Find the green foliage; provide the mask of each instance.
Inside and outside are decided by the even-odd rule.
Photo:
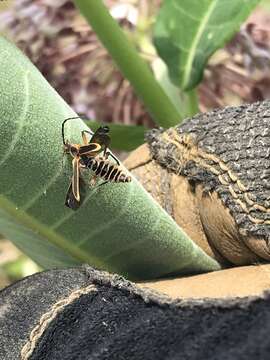
[[[108,123],[110,130],[111,140],[112,140],[111,144],[111,148],[117,150],[131,151],[135,149],[139,146],[144,143],[144,134],[146,129],[144,126],[126,125],[114,123]],[[90,120],[84,122],[94,131],[100,126],[106,124],[95,121]]]
[[[262,7],[268,11],[270,10],[270,0],[261,0],[261,3],[260,3]]]
[[[252,9],[259,3],[259,0],[194,0],[164,0],[162,7],[156,21],[154,33],[154,42],[157,50],[160,56],[168,66],[170,77],[173,83],[185,90],[189,90],[195,87],[201,80],[204,68],[209,57],[219,48],[232,36],[249,14]]]
[[[95,0],[88,2],[81,0],[75,0],[75,2],[114,60],[123,74],[130,82],[152,115],[155,122],[165,128],[172,126],[178,123],[185,117],[193,115],[199,111],[197,96],[195,87],[201,80],[204,68],[210,55],[219,48],[232,36],[252,10],[259,0],[204,0],[200,1],[194,0],[164,0],[154,28],[154,43],[159,54],[167,65],[171,82],[178,87],[178,91],[167,80],[166,72],[155,79],[130,42],[100,0]],[[156,76],[155,64],[152,65]]]
[[[168,73],[168,69],[165,63],[158,57],[152,64],[153,71],[157,79],[174,104],[181,112],[181,117],[184,118],[194,115],[199,112],[197,96],[196,91],[194,90],[187,92],[182,91],[179,87],[175,86],[171,81]]]
[[[41,270],[34,262],[25,256],[21,255],[15,260],[8,262],[1,266],[10,281],[15,281],[22,278],[33,274]]]
[[[129,184],[108,184],[88,190],[84,204],[75,212],[64,206],[65,196],[71,178],[70,159],[63,155],[63,146],[61,136],[61,126],[63,119],[76,115],[49,85],[33,65],[12,45],[3,38],[0,38],[0,164],[1,168],[0,185],[0,233],[12,241],[29,256],[44,268],[59,266],[71,266],[85,262],[97,267],[123,274],[131,279],[144,279],[156,277],[171,273],[184,273],[214,270],[219,268],[218,264],[193,243],[168,215],[150,196],[134,178]],[[75,120],[68,123],[66,137],[73,142],[81,142],[81,130],[86,128],[83,122]]]
[[[174,106],[167,95],[159,84],[155,79],[148,65],[139,55],[136,49],[121,30],[118,24],[113,18],[108,11],[101,0],[93,0],[89,1],[81,0],[73,0],[78,7],[98,36],[100,40],[109,52],[115,62],[118,66],[122,73],[131,83],[137,94],[142,100],[157,124],[164,127],[169,127],[177,124],[181,119],[181,114]]]

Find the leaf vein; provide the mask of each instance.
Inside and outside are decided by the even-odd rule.
[[[26,95],[23,109],[19,118],[19,120],[21,119],[21,121],[19,121],[19,124],[18,128],[11,142],[10,141],[10,145],[2,158],[0,162],[0,166],[2,166],[7,160],[11,155],[14,150],[19,139],[24,126],[24,124],[26,120],[26,115],[29,105],[29,81],[28,76],[29,72],[26,72],[24,77],[25,87],[25,93]]]
[[[200,25],[199,25],[197,33],[191,45],[189,55],[187,59],[186,66],[186,70],[184,71],[183,78],[183,89],[187,86],[192,68],[193,62],[196,52],[199,41],[200,41],[204,31],[207,26],[207,23],[215,8],[217,3],[217,0],[213,0],[208,10],[205,14]]]
[[[193,16],[185,10],[184,9],[179,3],[175,3],[175,1],[173,4],[176,9],[184,15],[193,20],[196,22],[200,22],[200,19],[199,19],[194,16]]]

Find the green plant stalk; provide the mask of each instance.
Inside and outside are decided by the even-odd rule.
[[[181,115],[170,100],[169,98],[155,79],[148,65],[138,54],[134,46],[129,41],[124,33],[100,0],[73,0],[78,7],[98,36],[100,40],[106,48],[123,74],[130,82],[138,95],[142,100],[157,124],[164,127],[169,127],[178,124],[181,120]]]
[[[198,113],[199,111],[198,98],[197,93],[197,89],[195,88],[191,90],[183,93],[186,95],[187,99],[186,106],[187,104],[187,114],[189,117],[194,115]]]

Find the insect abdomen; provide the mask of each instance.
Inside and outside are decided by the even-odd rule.
[[[96,176],[97,176],[107,181],[112,182],[129,182],[131,181],[131,177],[125,174],[121,168],[117,165],[112,163],[108,160],[94,158],[90,158],[86,166],[88,168],[94,172]]]

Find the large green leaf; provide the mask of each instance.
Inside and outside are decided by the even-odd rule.
[[[28,60],[11,44],[0,37],[0,167],[1,171],[0,182],[0,233],[10,239],[21,249],[44,268],[78,264],[84,262],[111,271],[116,271],[134,279],[155,277],[174,272],[184,273],[217,269],[218,265],[190,240],[168,215],[150,196],[134,178],[131,183],[121,184],[109,184],[89,189],[85,203],[75,212],[64,206],[65,196],[70,180],[70,159],[64,157],[61,135],[61,122],[67,117],[75,115],[72,111]],[[66,137],[73,142],[80,141],[80,131],[86,128],[83,121],[69,121]]]
[[[205,65],[210,55],[224,44],[234,33],[249,14],[252,9],[260,2],[257,0],[164,0],[159,14],[156,21],[154,32],[154,42],[160,56],[167,64],[172,81],[183,89],[188,90],[194,87],[200,82]]]

